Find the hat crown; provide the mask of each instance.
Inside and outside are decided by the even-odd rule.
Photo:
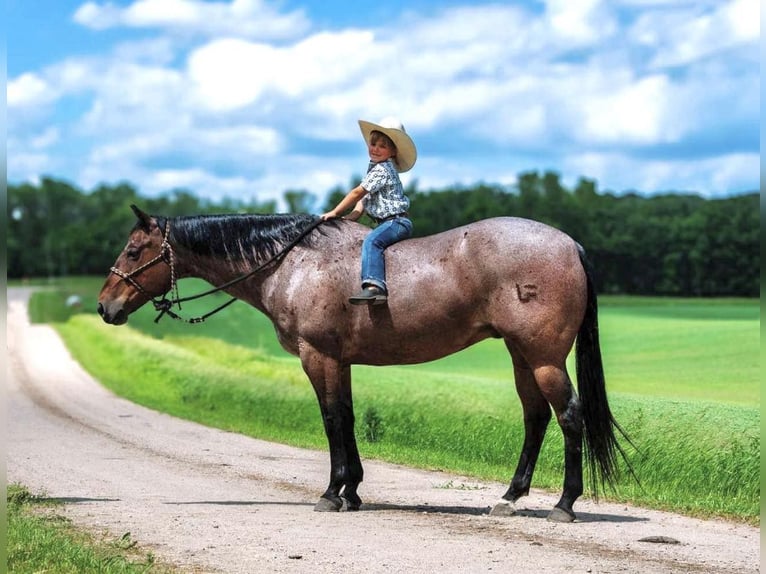
[[[389,129],[395,129],[400,131],[406,133],[405,127],[399,119],[393,116],[387,116],[379,121],[378,124],[380,126]]]

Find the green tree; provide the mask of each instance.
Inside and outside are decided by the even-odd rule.
[[[531,171],[520,174],[515,188],[480,183],[470,187],[454,186],[439,190],[420,191],[414,182],[407,188],[415,236],[429,235],[489,217],[510,215],[540,220],[564,230],[584,246],[595,266],[598,291],[610,293],[709,296],[727,295],[756,296],[760,288],[760,232],[759,193],[753,193],[722,199],[708,200],[695,195],[670,193],[653,197],[598,191],[595,180],[580,178],[572,191],[565,188],[556,172],[539,173]],[[168,216],[213,213],[275,213],[276,202],[243,201],[229,198],[216,202],[200,199],[191,191],[178,189],[155,197],[142,197],[130,183],[98,186],[89,194],[64,181],[46,177],[37,184],[8,185],[7,216],[8,278],[39,277],[68,274],[102,274],[111,266],[136,220],[129,206],[134,203],[150,213]],[[310,212],[315,198],[306,191],[286,190],[285,198],[292,212]],[[337,187],[327,194],[323,211],[331,209],[345,196],[347,189]],[[348,189],[355,187],[361,179],[353,178]]]
[[[283,195],[288,207],[288,213],[313,213],[314,207],[316,203],[317,197],[305,190],[286,190]]]

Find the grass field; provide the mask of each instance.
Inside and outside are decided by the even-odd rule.
[[[128,532],[116,539],[97,538],[93,535],[78,530],[65,518],[57,513],[57,502],[33,495],[21,485],[10,484],[7,493],[7,573],[12,574],[40,573],[79,574],[89,572],[101,574],[142,574],[150,571],[155,574],[170,574],[176,571],[157,562],[151,552],[140,551]]]
[[[631,461],[641,481],[640,487],[625,478],[608,498],[701,516],[722,516],[759,524],[760,493],[759,309],[757,300],[692,300],[602,297],[600,319],[602,347],[612,410],[642,451],[631,453]],[[327,448],[314,394],[297,361],[279,348],[270,323],[256,311],[239,302],[200,326],[166,320],[154,325],[152,309],[145,308],[132,316],[129,326],[117,328],[102,324],[92,312],[101,280],[74,279],[57,290],[33,297],[32,314],[48,321],[52,318],[76,358],[106,386],[136,402],[202,423],[268,439],[323,449]],[[510,360],[501,342],[487,341],[451,357],[425,365],[377,368],[358,366],[353,369],[358,434],[362,456],[508,481],[516,463],[523,435],[519,401],[513,388]],[[563,468],[561,431],[551,426],[532,486],[560,491]],[[183,307],[188,317],[203,314],[223,300],[212,297]],[[86,312],[73,314],[62,305],[68,293],[81,294]],[[186,294],[203,288],[200,282],[181,283]]]

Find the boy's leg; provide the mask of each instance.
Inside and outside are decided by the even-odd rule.
[[[396,218],[384,222],[371,231],[364,240],[362,247],[361,278],[363,286],[373,285],[387,293],[384,250],[389,246],[412,235],[412,222],[406,218]]]

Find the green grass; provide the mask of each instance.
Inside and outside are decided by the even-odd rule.
[[[7,572],[20,574],[49,572],[59,574],[97,574],[170,573],[174,571],[168,567],[157,563],[151,553],[140,552],[128,532],[117,539],[99,539],[74,527],[71,522],[56,512],[59,505],[55,502],[32,494],[22,485],[10,484],[7,491]]]
[[[712,401],[757,406],[760,402],[760,354],[759,350],[760,328],[760,310],[757,300],[737,299],[680,299],[605,297],[601,309],[600,323],[605,367],[611,387],[622,392],[669,398]]]
[[[683,300],[603,297],[601,303],[601,338],[612,409],[644,454],[631,453],[631,461],[641,481],[641,488],[625,478],[607,498],[700,516],[721,516],[759,524],[760,481],[759,309],[757,300]],[[314,393],[297,360],[280,350],[271,326],[263,316],[240,302],[202,325],[189,325],[164,319],[159,325],[153,324],[154,312],[145,308],[132,316],[129,326],[117,328],[102,324],[97,317],[82,312],[56,325],[76,358],[104,384],[129,399],[172,414],[241,433],[302,446],[327,449]],[[510,360],[501,341],[487,341],[451,357],[425,365],[380,368],[359,366],[353,368],[357,428],[362,456],[428,468],[437,468],[504,482],[510,480],[523,438],[520,406],[513,387]],[[563,473],[562,435],[554,423],[549,430],[532,485],[559,492]],[[36,311],[45,314],[45,306],[60,307],[69,290],[36,295]],[[217,304],[205,298],[183,310],[190,316],[202,314]]]

